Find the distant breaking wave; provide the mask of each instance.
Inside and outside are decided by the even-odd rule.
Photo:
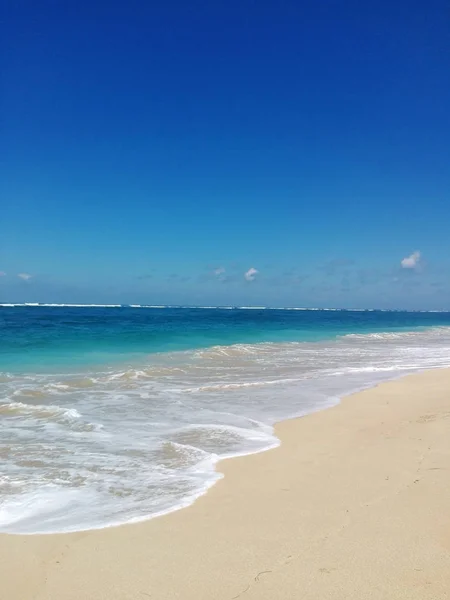
[[[365,312],[420,313],[445,313],[450,312],[447,310],[419,310],[397,309],[360,308],[306,307],[282,307],[260,306],[200,306],[178,305],[153,305],[131,304],[87,304],[65,303],[0,303],[0,307],[35,307],[58,308],[135,308],[184,310],[182,309],[215,310],[264,310],[307,311],[342,312]]]

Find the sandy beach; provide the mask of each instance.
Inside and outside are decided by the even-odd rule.
[[[221,462],[218,467],[226,476],[191,507],[139,524],[73,534],[38,536],[0,535],[0,600],[213,600],[326,600],[372,599],[443,600],[450,597],[450,369],[416,374],[348,397],[337,407],[299,419],[282,422],[276,428],[282,446],[268,452]]]

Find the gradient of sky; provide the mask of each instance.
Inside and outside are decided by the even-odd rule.
[[[234,304],[450,308],[450,10],[447,0],[380,2],[204,0],[162,2],[6,0],[1,25],[1,139],[0,302],[64,302],[198,304]]]

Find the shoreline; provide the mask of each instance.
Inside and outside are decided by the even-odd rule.
[[[9,600],[52,600],[146,598],[216,598],[231,599],[245,592],[247,598],[353,598],[446,599],[444,580],[450,580],[450,519],[447,507],[450,499],[450,483],[445,482],[446,457],[450,458],[450,418],[450,399],[445,395],[450,386],[450,369],[437,369],[406,375],[347,396],[333,407],[278,422],[274,429],[280,444],[272,449],[237,457],[225,457],[216,463],[216,471],[225,475],[188,507],[137,523],[72,533],[34,535],[0,534],[0,575]],[[404,572],[405,553],[410,563],[412,546],[416,565]],[[395,504],[398,496],[405,496],[399,507]],[[419,532],[420,544],[411,532]],[[386,532],[377,540],[380,529]],[[345,544],[338,538],[348,536]],[[424,462],[431,462],[426,472]]]
[[[209,482],[195,494],[186,498],[185,502],[157,513],[123,522],[113,523],[98,527],[89,527],[82,529],[59,531],[38,531],[30,533],[14,532],[4,532],[0,531],[0,535],[25,536],[47,536],[70,535],[81,533],[97,532],[107,529],[137,525],[156,519],[167,516],[190,507],[202,497],[206,495],[214,486],[224,478],[224,474],[220,468],[221,462],[248,457],[277,449],[283,443],[276,431],[277,427],[285,422],[300,419],[337,407],[348,398],[387,383],[432,370],[441,370],[450,369],[450,367],[436,367],[432,369],[419,369],[413,372],[394,375],[380,381],[366,384],[340,396],[336,396],[331,404],[317,406],[311,411],[286,417],[270,425],[275,442],[271,445],[263,448],[250,451],[244,451],[218,457],[214,463],[212,472],[218,476]]]

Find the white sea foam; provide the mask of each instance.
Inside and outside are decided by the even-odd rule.
[[[158,309],[169,309],[173,310],[182,309],[232,310],[270,310],[303,311],[336,312],[389,312],[394,313],[398,312],[403,313],[448,313],[450,309],[434,310],[416,310],[394,309],[362,308],[313,307],[253,306],[207,306],[185,305],[180,306],[176,305],[166,305],[116,304],[96,304],[92,303],[88,304],[70,303],[0,303],[0,307],[22,307],[71,308],[135,308]]]
[[[21,402],[8,402],[10,403],[0,404],[0,414],[15,414],[43,416],[53,415],[66,417],[72,419],[81,417],[80,413],[74,408],[63,408],[59,406],[51,405],[28,404]]]
[[[381,381],[425,368],[449,366],[450,362],[450,327],[422,331],[347,335],[333,341],[248,344],[212,347],[199,350],[151,355],[143,362],[67,374],[0,374],[2,434],[0,445],[2,476],[0,480],[0,531],[22,533],[69,531],[102,527],[149,518],[188,505],[220,478],[214,467],[220,458],[262,451],[278,445],[271,428],[276,421],[313,412],[336,404],[342,395],[374,385]]]
[[[97,307],[102,308],[118,308],[123,306],[120,304],[77,304],[71,303],[67,304],[57,303],[0,303],[0,307],[39,307],[56,308],[60,307],[67,308],[93,308]]]

